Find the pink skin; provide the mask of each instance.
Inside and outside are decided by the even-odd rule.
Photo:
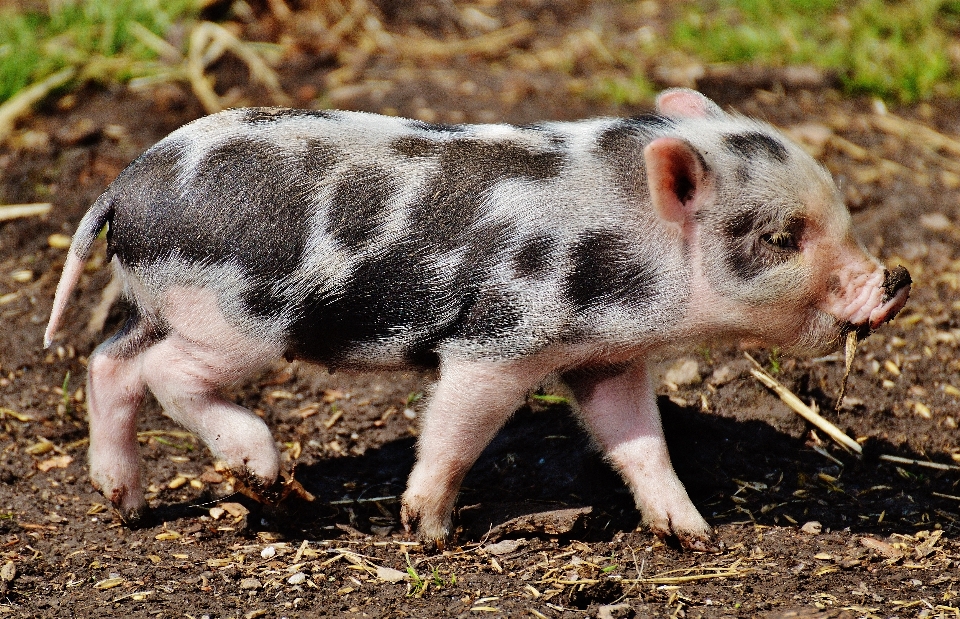
[[[415,527],[421,538],[435,542],[440,548],[451,533],[451,515],[462,480],[486,446],[510,417],[523,402],[529,389],[542,381],[552,368],[544,356],[536,358],[505,362],[473,361],[445,358],[441,364],[439,379],[421,425],[417,461],[409,477],[403,500],[401,519],[408,532]]]
[[[219,310],[213,294],[209,290],[180,288],[169,291],[165,298],[165,317],[171,329],[167,337],[131,358],[118,358],[110,348],[101,347],[92,355],[89,365],[90,466],[93,483],[118,509],[126,520],[136,521],[145,507],[136,434],[136,412],[147,387],[152,391],[168,416],[195,434],[231,469],[252,478],[257,484],[268,488],[277,478],[280,468],[279,456],[270,431],[263,421],[248,410],[222,398],[219,393],[220,387],[247,376],[265,361],[275,359],[279,353],[259,341],[244,336],[228,325]]]
[[[88,456],[92,484],[109,499],[127,521],[138,521],[146,508],[141,477],[140,457],[136,434],[136,415],[145,393],[145,385],[141,378],[141,364],[139,359],[118,359],[102,353],[99,348],[90,359],[88,366],[88,409],[90,433]]]
[[[692,503],[672,466],[653,389],[643,362],[638,361],[625,371],[612,376],[595,376],[583,375],[568,378],[582,409],[581,414],[608,457],[627,481],[647,527],[661,538],[674,534],[686,548],[705,551],[717,550],[711,541],[712,530]]]

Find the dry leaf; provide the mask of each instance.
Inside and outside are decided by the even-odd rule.
[[[55,468],[66,468],[73,460],[72,456],[64,454],[62,455],[55,456],[36,464],[37,468],[43,473]]]
[[[93,588],[103,590],[113,588],[120,585],[124,583],[124,578],[120,577],[115,577],[113,578],[109,578],[100,581],[95,584]]]

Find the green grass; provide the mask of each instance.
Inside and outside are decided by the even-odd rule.
[[[125,81],[136,76],[142,68],[136,63],[154,59],[157,55],[133,35],[129,26],[135,22],[161,37],[176,20],[196,13],[197,0],[77,0],[51,3],[50,12],[31,12],[13,7],[0,8],[0,102],[5,101],[25,87],[46,77],[67,66],[87,67],[99,60],[122,60],[104,63],[90,77],[119,81]]]
[[[770,65],[811,64],[837,72],[847,92],[870,94],[907,103],[939,95],[960,96],[960,46],[960,0],[715,0],[711,2],[685,5],[672,29],[671,44],[710,62],[753,62]]]

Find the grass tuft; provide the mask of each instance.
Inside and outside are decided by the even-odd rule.
[[[129,62],[108,64],[97,77],[108,80],[127,81],[139,73],[136,63],[155,59],[157,54],[132,33],[132,24],[138,24],[153,33],[161,36],[179,19],[197,13],[197,0],[67,0],[50,3],[47,11],[17,9],[17,4],[0,9],[0,102],[5,101],[30,84],[41,80],[68,66],[77,67],[92,64],[97,60],[123,58]]]
[[[773,65],[810,64],[836,71],[847,92],[870,94],[907,103],[940,95],[959,96],[960,45],[956,42],[960,31],[960,0],[859,0],[842,2],[838,0],[718,0],[688,7],[673,26],[672,39],[674,44],[710,62],[753,62]]]

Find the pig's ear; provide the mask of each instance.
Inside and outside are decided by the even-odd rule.
[[[656,100],[656,108],[659,113],[667,117],[682,118],[718,118],[724,115],[720,107],[701,93],[690,89],[677,88],[667,90],[659,94]]]
[[[686,141],[677,138],[663,137],[653,141],[645,147],[644,153],[648,184],[653,207],[661,219],[679,225],[681,230],[697,210],[697,198],[708,189],[709,181],[707,166],[698,152]]]

